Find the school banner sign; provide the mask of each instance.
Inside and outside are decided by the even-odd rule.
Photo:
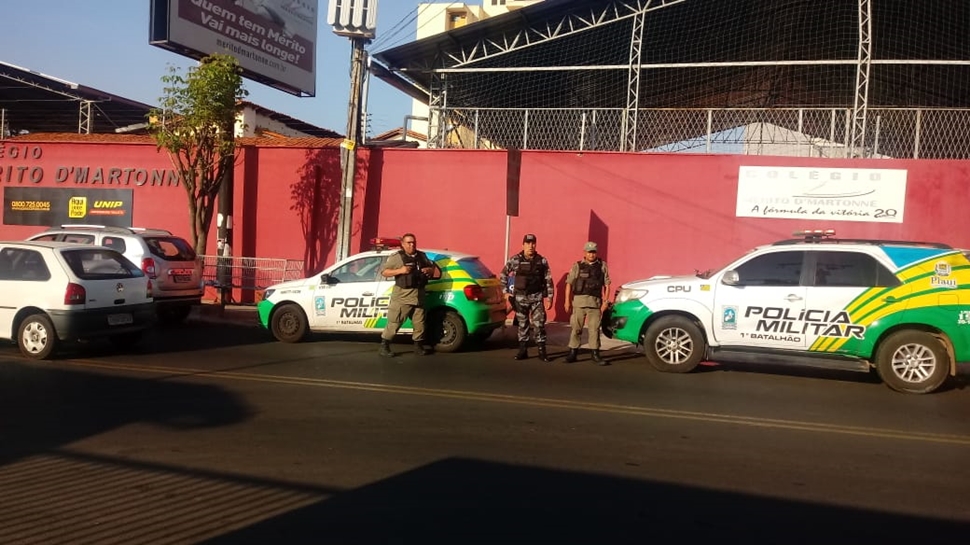
[[[132,189],[91,189],[28,187],[4,187],[3,192],[3,204],[2,217],[4,225],[52,226],[68,224],[91,224],[124,227],[132,227],[133,201]]]
[[[903,223],[906,200],[907,171],[902,169],[741,166],[739,170],[736,215],[742,217],[892,223]]]

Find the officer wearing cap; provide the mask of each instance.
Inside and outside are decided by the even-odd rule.
[[[515,357],[516,361],[528,358],[527,346],[531,328],[538,348],[539,358],[546,362],[550,361],[546,348],[547,337],[545,328],[546,312],[551,309],[554,293],[554,286],[548,260],[536,252],[537,240],[535,234],[526,234],[523,239],[522,251],[510,257],[500,273],[501,284],[506,290],[506,298],[513,307],[518,328],[519,349]]]
[[[602,366],[609,365],[600,355],[600,327],[602,315],[608,303],[610,279],[606,263],[598,258],[596,242],[589,241],[584,246],[584,258],[573,264],[566,278],[565,297],[564,307],[567,312],[571,312],[571,334],[569,342],[569,352],[565,360],[568,364],[577,360],[584,323],[588,326],[588,339],[593,361]]]

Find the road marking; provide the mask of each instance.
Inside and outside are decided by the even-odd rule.
[[[269,383],[412,395],[441,398],[513,404],[540,407],[580,410],[639,416],[731,424],[755,427],[838,434],[876,438],[926,442],[970,446],[970,436],[916,432],[879,428],[840,425],[815,422],[754,417],[726,414],[677,410],[604,403],[599,403],[470,391],[428,388],[384,384],[245,373],[240,372],[109,363],[87,360],[65,360],[57,363],[80,367],[97,368],[151,374],[166,374],[176,378],[206,377]]]

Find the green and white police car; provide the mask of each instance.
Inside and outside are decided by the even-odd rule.
[[[388,257],[399,250],[398,239],[381,238],[371,240],[374,250],[353,255],[308,278],[276,284],[266,289],[257,307],[261,324],[272,332],[276,339],[283,342],[299,342],[310,332],[380,333],[386,325],[386,316],[394,281],[380,275]],[[421,249],[442,271],[441,278],[430,281],[426,288],[425,308],[427,313],[429,341],[434,341],[437,352],[456,352],[471,338],[485,339],[505,323],[507,310],[498,279],[476,256],[452,251]],[[411,333],[412,327],[410,319],[402,325],[400,333]]]
[[[702,361],[736,361],[758,364],[788,364],[869,372],[874,367],[885,384],[896,391],[911,393],[931,393],[970,361],[970,262],[964,252],[944,244],[896,241],[835,239],[833,230],[795,232],[798,238],[758,247],[721,270],[682,277],[655,277],[623,284],[603,322],[603,332],[610,337],[643,345],[645,357],[656,370],[683,373],[691,371]]]

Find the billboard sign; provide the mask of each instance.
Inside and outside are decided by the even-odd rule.
[[[133,189],[89,189],[34,187],[5,187],[3,191],[3,204],[2,217],[4,225],[52,226],[68,224],[92,224],[123,227],[131,227],[133,210]]]
[[[317,0],[151,0],[150,43],[195,59],[216,53],[230,54],[237,59],[246,77],[296,95],[314,96],[316,78]]]

